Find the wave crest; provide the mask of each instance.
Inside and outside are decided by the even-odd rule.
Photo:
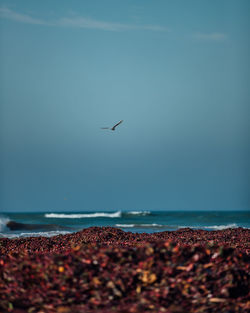
[[[71,233],[72,232],[66,231],[51,231],[47,232],[29,232],[14,234],[6,233],[0,233],[0,238],[10,238],[8,239],[17,238],[34,237],[51,237],[59,235],[63,235]]]
[[[150,224],[115,224],[116,227],[127,228],[163,228],[168,227],[167,225],[163,225],[154,223]]]
[[[121,211],[118,211],[113,213],[98,212],[94,213],[76,214],[78,213],[72,214],[54,213],[46,213],[45,216],[47,218],[70,218],[74,219],[79,218],[94,218],[101,217],[116,218],[120,218],[122,214]]]
[[[126,212],[125,214],[130,215],[135,215],[142,216],[151,215],[151,212],[149,211],[128,211],[130,212]]]
[[[202,228],[208,229],[221,230],[229,228],[236,228],[239,226],[235,223],[231,223],[233,224],[223,225],[217,225],[209,226],[205,226]]]
[[[199,229],[217,230],[222,230],[230,228],[235,228],[240,227],[235,223],[230,223],[232,224],[223,225],[219,225],[203,226],[178,226],[178,229],[184,228]]]
[[[0,231],[4,230],[6,226],[6,225],[9,221],[9,218],[1,216],[0,217]]]

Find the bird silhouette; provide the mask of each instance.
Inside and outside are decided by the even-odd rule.
[[[116,127],[122,123],[124,121],[122,120],[121,120],[111,128],[107,127],[103,127],[100,129],[108,129],[114,131]]]

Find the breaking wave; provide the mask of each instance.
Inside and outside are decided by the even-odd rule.
[[[166,228],[170,226],[164,225],[154,223],[152,224],[115,224],[116,227],[127,228]]]
[[[46,237],[51,237],[59,235],[63,235],[71,233],[72,232],[66,231],[52,231],[48,232],[32,232],[18,233],[14,234],[6,233],[0,233],[0,238],[16,238],[33,237],[41,237],[39,236]]]
[[[216,230],[222,230],[230,228],[235,228],[240,227],[235,223],[230,223],[232,224],[223,225],[219,225],[203,226],[178,226],[178,229],[185,228],[201,229]]]
[[[119,211],[118,211],[111,213],[106,212],[84,213],[71,213],[73,214],[66,213],[68,214],[62,213],[46,213],[44,216],[47,218],[69,218],[73,219],[82,218],[96,218],[100,217],[113,218],[117,218],[132,216],[144,216],[151,215],[151,212],[149,211],[129,211],[125,212]]]
[[[129,212],[124,212],[124,214],[129,215],[135,215],[142,216],[151,215],[151,212],[149,211],[127,211]]]
[[[70,218],[74,219],[79,218],[94,218],[101,217],[116,218],[120,218],[122,214],[121,211],[118,211],[113,213],[98,212],[94,213],[76,214],[78,213],[72,214],[54,213],[46,213],[45,216],[47,218]]]
[[[0,217],[0,231],[4,230],[6,226],[6,225],[9,221],[9,218],[5,217],[1,216],[3,217]]]
[[[221,230],[229,228],[236,228],[239,226],[235,223],[231,223],[233,224],[224,225],[220,225],[206,226],[202,227],[205,229],[208,229]]]

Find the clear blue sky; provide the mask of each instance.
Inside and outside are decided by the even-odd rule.
[[[168,209],[231,210],[250,209],[250,146],[249,133],[250,74],[249,69],[250,41],[250,0],[126,0],[71,0],[44,1],[32,0],[0,0],[0,131],[0,171],[0,211],[47,210],[69,210]],[[125,120],[114,132],[101,130],[100,127],[111,126],[121,119]]]

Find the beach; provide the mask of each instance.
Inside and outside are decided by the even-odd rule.
[[[250,0],[234,0],[144,1],[140,0],[68,1],[0,0],[0,87],[0,174],[0,313],[250,313],[250,143],[249,136],[250,114],[250,69]]]
[[[99,313],[116,312],[167,312],[248,312],[250,308],[250,230],[241,228],[228,229],[217,231],[193,230],[189,228],[172,231],[168,231],[153,233],[131,233],[112,227],[90,227],[79,232],[51,237],[35,237],[12,239],[0,238],[0,312],[41,312],[95,312]]]

